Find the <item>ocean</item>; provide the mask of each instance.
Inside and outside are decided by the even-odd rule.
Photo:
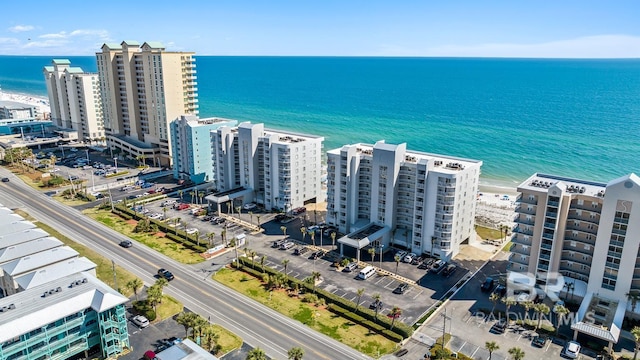
[[[391,143],[407,142],[407,149],[483,160],[481,183],[512,187],[536,172],[567,176],[605,182],[631,172],[640,173],[640,60],[487,59],[471,58],[376,58],[344,57],[220,57],[198,56],[196,61],[200,117],[217,116],[252,122],[263,122],[267,127],[325,136],[325,149],[333,149],[349,143],[373,143],[381,139]],[[47,96],[41,68],[50,64],[53,57],[0,56],[0,88],[5,91]],[[64,57],[87,71],[96,71],[95,57]]]

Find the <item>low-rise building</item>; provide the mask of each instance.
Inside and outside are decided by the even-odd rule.
[[[26,104],[14,101],[4,100],[0,102],[0,119],[34,119],[38,117],[38,107],[33,105]]]

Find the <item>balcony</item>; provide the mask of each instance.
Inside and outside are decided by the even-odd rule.
[[[518,236],[518,234],[514,234],[511,238],[512,243],[524,245],[531,246],[532,243],[530,239],[526,240],[522,236]]]
[[[518,226],[514,227],[516,228],[513,228],[512,232],[522,234],[531,236],[533,235],[533,231],[529,230],[527,230]]]
[[[540,246],[543,249],[548,250],[552,250],[553,245],[551,244],[546,243],[542,242]]]
[[[518,224],[530,225],[534,225],[535,223],[536,222],[532,219],[527,219],[526,217],[520,216],[515,216],[513,221]]]
[[[550,229],[555,230],[556,225],[555,223],[545,222],[544,225],[544,227]]]
[[[537,199],[530,199],[527,197],[523,197],[522,195],[518,197],[515,202],[517,203],[528,204],[537,205]]]
[[[522,246],[518,244],[513,244],[509,250],[513,253],[515,253],[529,256],[530,254],[530,250],[528,249],[524,249],[523,246]]]
[[[522,255],[520,254],[518,254],[512,253],[509,259],[509,262],[521,264],[529,266],[528,265],[529,263],[528,258],[530,257],[526,256],[525,255],[525,259],[522,259]]]
[[[599,216],[594,217],[596,218],[591,218],[590,216],[578,215],[575,213],[570,213],[567,218],[569,220],[575,220],[592,224],[597,225],[599,224]]]

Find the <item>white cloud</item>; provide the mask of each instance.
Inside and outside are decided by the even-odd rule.
[[[34,26],[28,25],[18,25],[14,26],[7,29],[11,32],[21,32],[30,31],[34,29]]]
[[[441,46],[428,49],[423,56],[471,57],[509,57],[532,58],[640,58],[640,37],[627,35],[598,35],[534,44],[523,44],[491,43],[466,46],[452,45]]]
[[[58,33],[52,33],[40,35],[38,36],[39,38],[48,39],[63,39],[68,37],[68,34],[64,31],[62,31]]]

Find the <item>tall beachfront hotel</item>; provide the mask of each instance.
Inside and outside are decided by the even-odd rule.
[[[576,323],[572,325],[575,338],[581,333],[607,341],[610,345],[617,342],[625,313],[637,312],[631,297],[640,298],[640,259],[638,255],[640,242],[640,178],[633,173],[606,183],[541,174],[535,174],[518,186],[519,195],[515,215],[510,262],[509,266],[512,271],[530,274],[540,288],[554,288],[558,291],[568,293],[582,300]],[[562,274],[562,278],[557,279],[556,273]]]
[[[211,154],[211,132],[223,126],[232,127],[237,125],[237,121],[233,120],[218,118],[205,118],[201,119],[194,115],[183,115],[171,123],[170,128],[172,148],[173,170],[173,177],[176,179],[189,180],[195,184],[200,184],[206,182],[211,182],[214,180],[213,168],[213,162]]]
[[[102,46],[102,51],[96,54],[103,108],[105,128],[108,146],[118,150],[132,158],[144,157],[149,164],[170,166],[172,153],[169,132],[170,122],[184,114],[198,115],[198,110],[194,52],[168,52],[160,42],[146,42],[141,45],[133,41],[124,41],[119,44],[107,43]]]
[[[77,132],[77,139],[83,142],[92,143],[104,141],[105,135],[102,108],[102,104],[99,87],[98,74],[85,72],[79,67],[73,67],[68,59],[52,59],[52,66],[45,66],[43,70],[50,104],[52,124],[62,129],[69,129]]]
[[[222,126],[211,133],[211,147],[213,163],[214,185],[218,192],[207,197],[208,201],[219,204],[237,201],[244,203],[254,201],[263,205],[267,210],[280,209],[288,212],[309,202],[323,202],[325,198],[321,186],[321,156],[323,148],[323,137],[266,129],[263,124],[254,124],[244,122],[235,127]]]
[[[460,244],[474,236],[475,208],[481,161],[410,151],[406,150],[406,144],[393,145],[380,141],[373,145],[361,144],[347,145],[327,152],[327,222],[336,225],[340,232],[347,235],[338,240],[342,254],[345,245],[357,249],[356,256],[360,254],[359,250],[371,245],[384,249],[392,245],[403,247],[417,254],[428,253],[443,259],[449,259],[458,253]]]

